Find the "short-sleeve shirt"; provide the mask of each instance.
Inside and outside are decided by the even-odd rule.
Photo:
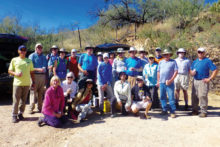
[[[17,72],[22,72],[22,76],[20,77],[14,76],[14,78],[13,85],[16,86],[30,86],[31,82],[31,78],[30,73],[32,71],[34,71],[33,64],[31,60],[27,58],[21,59],[23,58],[17,57],[16,57],[12,59],[9,67],[9,70],[13,71],[19,73]]]
[[[178,74],[188,75],[189,73],[190,68],[191,64],[191,61],[189,59],[185,58],[181,59],[182,58],[176,58],[175,60],[177,64],[178,68]]]
[[[143,99],[143,97],[150,96],[150,93],[148,87],[145,85],[142,86],[144,87],[138,87],[137,83],[132,89],[131,92],[132,97],[133,95],[133,101],[142,101]]]
[[[141,60],[139,58],[135,57],[134,58],[130,57],[131,58],[127,58],[125,62],[125,63],[127,70],[126,72],[128,76],[136,76],[140,73],[137,71],[131,71],[130,68],[140,69],[138,68],[140,68],[142,64],[141,65]]]
[[[89,54],[85,53],[81,55],[79,60],[79,64],[80,64],[83,70],[91,71],[95,71],[98,65],[97,57],[93,54],[91,55],[87,55]]]
[[[194,69],[196,70],[196,75],[193,77],[197,80],[201,80],[205,78],[208,78],[209,76],[209,72],[210,70],[213,71],[217,69],[217,68],[210,59],[205,57],[206,58],[204,58],[201,60],[198,59],[194,60],[191,66],[191,70],[195,70]]]
[[[37,53],[32,53],[31,55],[30,53],[29,59],[31,59],[33,63],[34,68],[46,68],[47,67],[47,63],[46,56],[45,56],[42,54],[38,55]],[[36,73],[38,73],[37,71]]]
[[[158,82],[162,83],[166,83],[166,80],[170,80],[174,74],[175,71],[178,71],[178,69],[176,61],[172,59],[168,60],[170,61],[162,60],[161,60],[158,66],[158,69],[157,70],[160,74],[160,81]]]
[[[55,56],[51,54],[48,62],[48,66],[51,66],[52,65],[53,67],[55,62],[59,56],[57,55],[55,55]]]

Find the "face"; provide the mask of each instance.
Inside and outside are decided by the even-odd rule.
[[[98,61],[102,61],[103,59],[103,57],[102,56],[98,56]]]
[[[63,58],[65,57],[65,52],[60,52],[60,57]]]
[[[135,56],[137,52],[135,51],[131,51],[129,52],[130,56],[131,57],[135,57]]]
[[[153,63],[154,61],[154,57],[150,57],[149,60],[150,63]]]
[[[141,58],[145,57],[146,53],[144,52],[140,52],[140,57],[143,57]]]
[[[23,57],[25,57],[26,53],[27,53],[27,49],[25,48],[21,48],[23,49],[18,50],[18,54]]]
[[[59,84],[59,81],[57,80],[53,80],[52,82],[52,86],[55,88],[57,88]]]
[[[120,77],[121,80],[124,81],[126,80],[126,76],[123,72]]]
[[[170,54],[165,54],[162,56],[166,59],[164,60],[169,60],[171,56]]]
[[[156,56],[160,56],[161,55],[161,51],[155,51]]]
[[[93,83],[89,82],[87,84],[87,88],[91,89],[93,87]]]
[[[74,57],[76,57],[76,52],[71,52],[71,56]]]
[[[118,55],[120,58],[124,57],[124,53],[118,53]]]
[[[87,48],[87,52],[89,55],[93,54],[93,49],[89,48],[88,50]]]
[[[105,64],[106,63],[108,63],[108,59],[110,58],[106,57],[104,59]]]
[[[198,51],[197,54],[198,54],[198,58],[201,59],[205,57],[205,52]]]
[[[110,58],[113,59],[114,59],[115,55],[114,54],[110,54]]]
[[[68,84],[72,83],[73,79],[74,81],[73,76],[67,76],[66,78],[68,83],[70,83]]]
[[[54,49],[56,48],[52,49],[52,54],[56,55],[58,51],[58,49]]]
[[[179,58],[183,58],[185,55],[185,53],[181,52],[179,52],[178,55]]]
[[[142,87],[144,83],[144,81],[139,79],[137,79],[138,87]]]
[[[43,47],[41,46],[37,46],[36,49],[37,54],[41,54],[42,52]]]

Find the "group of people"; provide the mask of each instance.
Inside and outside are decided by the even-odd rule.
[[[122,48],[118,48],[116,52],[93,54],[94,47],[88,45],[85,49],[85,53],[78,57],[76,48],[71,50],[71,55],[66,58],[67,53],[64,48],[59,49],[55,44],[51,48],[51,53],[46,56],[43,53],[43,44],[37,43],[35,47],[35,52],[29,55],[29,58],[26,58],[27,48],[23,45],[19,46],[18,51],[19,56],[12,59],[8,71],[14,77],[13,88],[13,101],[12,122],[14,123],[24,119],[23,115],[25,108],[25,103],[30,89],[30,103],[29,114],[35,113],[35,103],[37,102],[37,111],[43,113],[44,117],[39,117],[38,125],[40,126],[44,123],[54,127],[60,127],[66,120],[67,116],[80,122],[89,114],[93,113],[92,107],[94,104],[94,92],[97,84],[98,96],[98,109],[100,115],[104,115],[103,106],[105,98],[110,99],[111,117],[116,117],[116,104],[120,108],[122,115],[127,115],[132,112],[136,116],[140,115],[139,111],[144,109],[144,118],[149,119],[151,118],[148,112],[151,108],[153,110],[158,108],[162,109],[161,115],[168,115],[168,110],[172,118],[176,117],[175,109],[179,107],[178,102],[181,88],[183,90],[185,103],[185,110],[188,110],[188,97],[187,90],[189,86],[189,81],[190,75],[193,76],[192,89],[192,115],[198,115],[205,118],[207,114],[209,83],[217,74],[217,68],[210,59],[206,57],[206,50],[203,48],[198,48],[197,52],[198,58],[192,62],[186,57],[186,50],[181,48],[176,52],[178,57],[175,60],[171,59],[173,53],[168,49],[161,50],[159,47],[155,49],[155,54],[149,54],[143,47],[138,50],[134,47],[130,47],[128,53],[130,57],[125,57],[125,52]],[[168,97],[170,109],[167,105],[167,96]],[[160,94],[160,99],[158,95],[158,87]],[[210,77],[209,73],[210,69],[212,73]],[[200,115],[199,112],[199,101],[200,103]],[[139,52],[139,57],[136,56]]]

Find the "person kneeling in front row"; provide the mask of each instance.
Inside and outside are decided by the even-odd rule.
[[[144,84],[144,80],[142,76],[138,76],[136,80],[137,84],[132,88],[131,93],[132,97],[131,95],[133,101],[132,104],[131,108],[133,113],[136,115],[137,115],[140,109],[145,109],[145,117],[148,119],[152,118],[148,115],[149,108],[150,109],[152,104],[151,99],[149,96],[150,96],[150,93],[148,87]]]

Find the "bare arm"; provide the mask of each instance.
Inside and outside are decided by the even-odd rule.
[[[207,83],[211,81],[211,80],[215,78],[218,73],[218,72],[217,68],[216,70],[214,70],[209,78],[206,78],[202,80],[206,83]]]
[[[158,70],[157,75],[157,85],[155,86],[159,87],[160,76],[160,72]]]
[[[56,62],[55,60],[53,70],[53,74],[56,75],[57,64],[57,60]]]

